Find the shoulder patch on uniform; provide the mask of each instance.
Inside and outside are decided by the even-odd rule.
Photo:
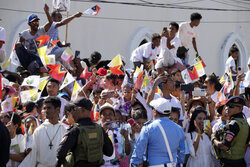
[[[238,123],[234,120],[231,120],[229,123],[229,125],[234,125]]]
[[[233,135],[231,134],[227,134],[226,137],[226,141],[231,142],[233,138]]]

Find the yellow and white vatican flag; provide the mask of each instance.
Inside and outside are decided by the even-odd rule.
[[[63,89],[65,87],[74,81],[75,81],[75,80],[72,75],[68,72],[67,71],[66,77],[65,77],[63,82],[59,90]]]
[[[78,94],[81,90],[81,86],[76,82],[78,81],[75,81],[72,93],[71,100],[73,101],[77,99]]]

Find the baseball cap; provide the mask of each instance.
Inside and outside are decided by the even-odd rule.
[[[114,115],[115,113],[115,111],[113,107],[110,103],[105,103],[105,104],[101,106],[100,111],[100,116],[102,112],[104,109],[109,109],[113,110]]]
[[[244,98],[243,98],[240,96],[234,96],[230,97],[227,101],[225,105],[228,106],[231,104],[238,104],[245,105],[245,103]]]
[[[101,76],[105,76],[107,73],[107,69],[103,68],[99,68],[97,72],[97,74]]]
[[[35,20],[40,20],[36,14],[31,14],[30,16],[29,14],[27,21],[29,22],[33,22]]]
[[[88,99],[84,97],[82,97],[73,102],[73,104],[79,107],[82,107],[90,111],[91,111],[91,110],[93,106],[92,102]]]
[[[171,104],[167,99],[163,98],[158,98],[154,100],[153,99],[150,103],[150,107],[151,106],[158,112],[162,114],[169,114],[171,111]]]

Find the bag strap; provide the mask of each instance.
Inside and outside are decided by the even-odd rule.
[[[169,144],[166,134],[162,126],[159,121],[156,121],[156,123],[160,129],[162,134],[164,138],[165,143],[169,156],[171,164],[172,163],[174,162],[173,159],[173,158]]]

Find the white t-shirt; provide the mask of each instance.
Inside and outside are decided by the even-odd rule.
[[[6,55],[5,48],[6,34],[6,32],[4,28],[2,27],[0,27],[0,42],[3,42],[3,44],[1,48],[0,49],[0,62],[4,62],[5,56]]]
[[[190,25],[190,22],[182,22],[184,23],[180,23],[178,35],[177,35],[181,41],[181,45],[187,48],[190,48],[190,46],[192,43],[193,38],[196,38],[198,35],[198,33],[195,27],[192,28]]]
[[[235,61],[231,55],[227,60],[226,62],[225,69],[225,73],[229,74],[230,70],[231,66],[233,70],[236,71],[236,66]],[[232,76],[236,76],[236,74],[232,74]]]
[[[245,87],[249,87],[250,85],[250,71],[249,69],[246,73],[245,79],[243,83]]]
[[[159,47],[154,47],[156,48],[152,49],[152,42],[147,42],[149,43],[146,43],[135,49],[132,53],[132,55],[130,59],[133,62],[143,62],[143,58],[151,60],[155,60],[158,54],[159,54],[159,49],[160,51]]]
[[[249,117],[250,119],[250,110],[247,106],[243,106],[243,108],[242,112],[248,120]]]
[[[174,45],[174,48],[170,49],[171,54],[175,57],[178,57],[176,56],[178,47],[182,44],[181,43],[180,39],[176,36],[170,41],[171,46],[172,45]],[[168,49],[167,46],[167,38],[165,37],[163,37],[161,38],[160,51],[163,51],[164,49]]]
[[[25,138],[22,134],[18,134],[20,135],[16,135],[12,140],[11,138],[10,153],[13,154],[18,154],[24,152],[25,148]],[[10,159],[7,164],[6,167],[15,167],[19,166],[20,163],[16,161],[14,161]]]
[[[179,121],[183,121],[183,112],[181,104],[179,100],[175,97],[171,95],[170,94],[171,98],[172,99],[166,99],[169,100],[171,103],[171,107],[181,108],[180,109],[180,116]],[[157,99],[162,97],[162,95],[158,93],[156,93],[154,97],[154,99]]]

